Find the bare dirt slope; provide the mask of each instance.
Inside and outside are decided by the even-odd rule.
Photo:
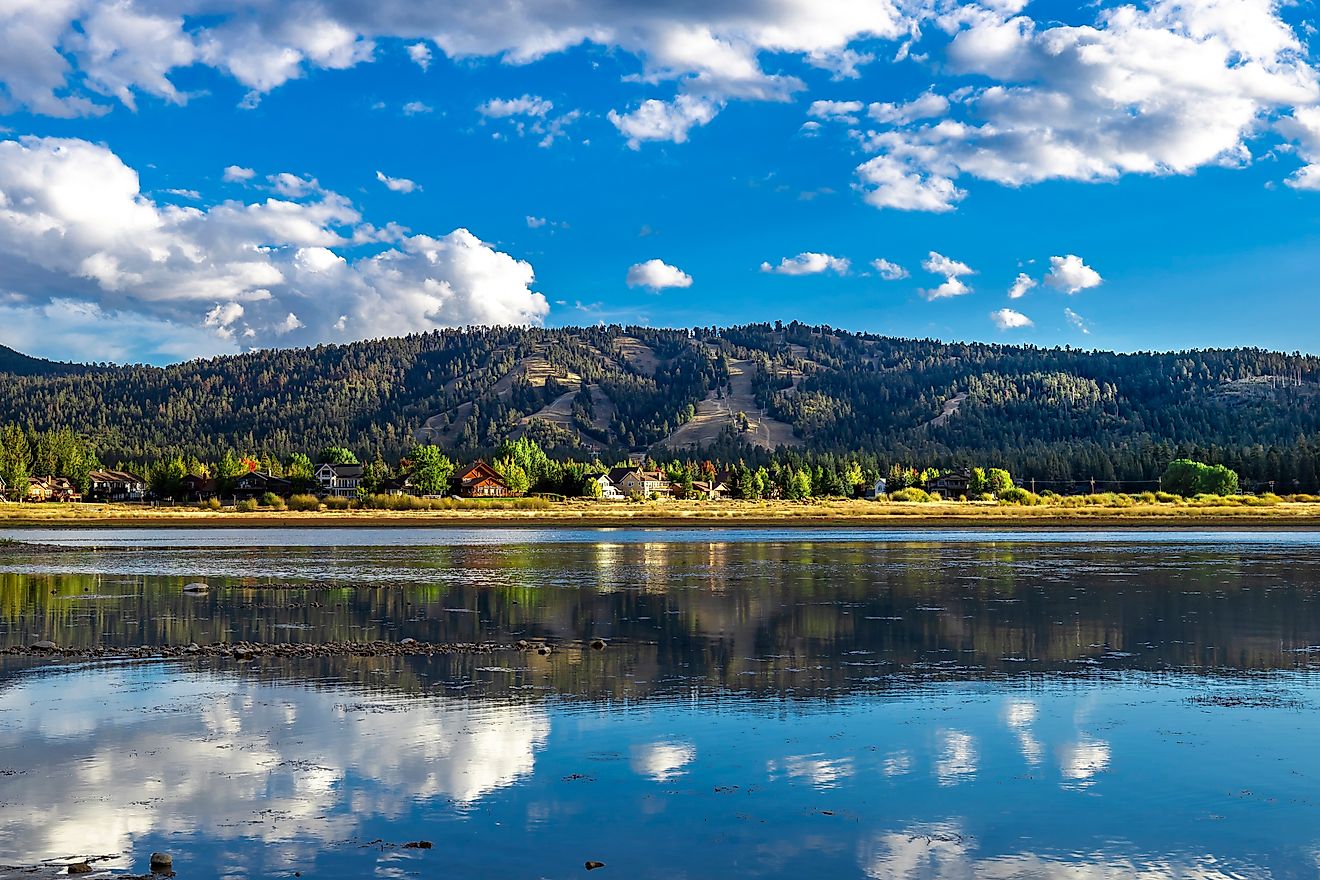
[[[947,423],[953,415],[957,413],[960,406],[968,397],[968,392],[961,392],[944,402],[941,413],[926,423],[928,427],[940,427]]]
[[[752,378],[755,365],[749,360],[729,360],[729,385],[723,389],[723,397],[719,391],[712,392],[698,405],[695,417],[678,428],[658,444],[670,449],[677,449],[694,445],[703,446],[715,441],[726,427],[734,426],[738,412],[744,413],[750,422],[751,430],[741,436],[755,445],[770,449],[783,445],[787,446],[800,445],[802,441],[794,434],[792,426],[768,415],[759,405],[752,392]]]
[[[620,336],[615,342],[616,349],[621,357],[636,370],[649,377],[654,377],[662,363],[654,350],[636,338],[627,336]]]

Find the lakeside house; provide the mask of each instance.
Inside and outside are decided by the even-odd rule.
[[[232,485],[232,495],[237,500],[257,499],[267,493],[286,498],[292,494],[292,485],[291,481],[264,471],[252,471],[236,478]]]
[[[872,485],[867,487],[862,493],[862,497],[868,500],[876,500],[883,496],[887,493],[887,482],[885,478],[880,478]]]
[[[927,492],[939,492],[943,498],[956,498],[967,493],[971,480],[971,472],[968,468],[960,471],[947,472],[928,481],[926,487]]]
[[[314,475],[319,485],[320,496],[349,497],[356,497],[364,475],[363,465],[357,464],[342,464],[322,463],[317,466]]]
[[[190,474],[183,477],[179,482],[179,491],[176,497],[180,500],[198,502],[206,501],[218,497],[218,489],[215,481],[209,478]]]
[[[88,499],[92,501],[109,502],[140,502],[144,500],[147,488],[145,479],[129,472],[109,470],[92,470],[88,476]]]
[[[606,476],[616,489],[626,497],[637,496],[645,498],[655,497],[666,499],[673,497],[673,488],[671,483],[660,470],[647,470],[641,466],[611,468]]]
[[[612,481],[608,473],[603,473],[592,477],[593,481],[601,488],[601,500],[614,501],[622,501],[628,498]]]
[[[723,478],[717,477],[708,481],[692,481],[692,495],[709,500],[724,500],[732,496],[733,490],[733,479],[729,478]]]
[[[461,497],[508,497],[514,494],[508,484],[500,474],[483,460],[479,460],[455,473],[452,482],[452,494]]]
[[[52,476],[29,477],[29,484],[24,500],[31,502],[74,502],[82,500],[82,494],[68,478]]]

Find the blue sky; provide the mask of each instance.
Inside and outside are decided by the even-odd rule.
[[[897,335],[1135,349],[1246,345],[1316,351],[1320,309],[1313,267],[1320,227],[1320,85],[1310,54],[1310,9],[1250,0],[1084,6],[1002,0],[982,4],[735,0],[701,5],[665,0],[640,7],[593,0],[549,4],[235,0],[21,0],[0,16],[0,342],[58,359],[162,362],[253,347],[347,340],[474,323],[707,325],[792,319]]]

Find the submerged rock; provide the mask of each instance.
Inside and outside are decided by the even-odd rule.
[[[404,843],[403,848],[408,849],[431,849],[434,845],[429,841],[422,840],[418,841]]]
[[[195,582],[187,584],[183,587],[183,591],[187,593],[202,593],[209,592],[209,585],[202,582]]]
[[[86,862],[76,863],[67,866],[67,873],[71,875],[80,874],[86,874],[92,872],[93,868]]]
[[[150,857],[150,867],[153,872],[159,873],[172,871],[173,863],[172,857],[169,853],[153,852]]]
[[[554,649],[549,645],[540,645],[537,649],[538,655],[543,656],[548,656],[552,654]]]
[[[603,650],[607,647],[607,643],[603,639],[597,638],[590,641],[590,647],[595,650]]]
[[[598,861],[589,860],[585,862],[585,868],[589,871],[605,867],[605,863]]]

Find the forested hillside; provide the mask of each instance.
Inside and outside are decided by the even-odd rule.
[[[880,465],[1003,465],[1017,475],[1045,480],[1152,479],[1177,456],[1230,465],[1248,480],[1272,480],[1314,492],[1320,455],[1320,358],[1250,349],[1128,354],[888,338],[797,324],[685,330],[628,327],[456,330],[300,350],[266,350],[163,367],[58,366],[10,352],[0,355],[0,418],[44,430],[68,425],[90,439],[104,462],[134,462],[180,451],[213,460],[229,449],[263,450],[277,456],[337,444],[394,459],[421,439],[464,454],[476,454],[523,435],[580,459],[645,451],[657,458],[707,451],[724,457],[764,458],[773,449],[811,453],[863,453]]]

